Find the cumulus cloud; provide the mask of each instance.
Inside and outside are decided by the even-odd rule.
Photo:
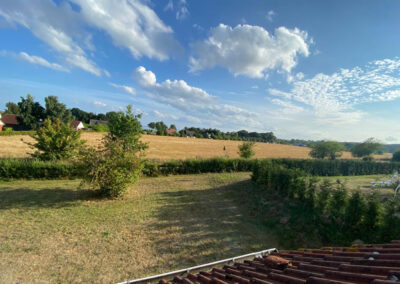
[[[255,78],[261,78],[265,76],[268,71],[275,70],[288,73],[296,66],[298,55],[309,56],[308,36],[306,32],[298,29],[288,29],[284,27],[277,28],[274,35],[269,34],[267,30],[259,26],[243,25],[239,25],[233,28],[227,25],[221,24],[210,31],[210,35],[206,40],[198,42],[193,45],[194,56],[190,57],[190,71],[192,72],[212,68],[216,66],[221,66],[229,70],[233,75],[244,75]]]
[[[135,95],[136,94],[136,90],[132,87],[124,85],[121,85],[113,83],[109,83],[109,85],[115,88],[120,89],[132,95]]]
[[[144,56],[161,60],[169,59],[169,55],[180,48],[179,44],[173,39],[173,32],[171,28],[163,23],[151,8],[139,0],[120,0],[116,6],[113,0],[75,0],[63,1],[59,4],[55,4],[52,0],[38,0],[34,1],[16,0],[2,0],[0,4],[0,16],[10,24],[28,29],[38,38],[51,47],[69,65],[86,71],[98,76],[107,75],[88,55],[87,51],[95,51],[96,47],[92,41],[92,33],[94,29],[104,31],[112,40],[116,46],[127,48],[136,59]],[[72,9],[69,3],[74,3],[80,9]]]
[[[135,72],[135,77],[138,82],[147,92],[148,96],[156,101],[170,106],[180,111],[185,114],[186,118],[191,117],[191,119],[196,118],[197,121],[212,123],[214,125],[228,123],[232,125],[251,126],[259,125],[256,119],[257,114],[238,107],[226,104],[220,104],[217,97],[209,94],[200,88],[191,86],[183,80],[166,80],[160,83],[158,82],[154,73],[140,65]]]

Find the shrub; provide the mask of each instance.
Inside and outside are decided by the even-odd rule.
[[[76,153],[78,149],[83,143],[80,139],[80,132],[75,130],[71,128],[66,124],[57,119],[54,121],[47,119],[44,123],[42,127],[37,130],[31,137],[37,142],[33,144],[27,143],[32,147],[37,149],[32,155],[33,157],[38,158],[42,160],[59,160],[72,158]]]
[[[135,182],[139,179],[143,166],[143,162],[141,158],[142,151],[148,146],[140,141],[141,133],[141,125],[139,121],[140,115],[134,115],[132,111],[132,107],[128,105],[126,113],[122,112],[115,113],[110,120],[108,125],[110,130],[107,136],[103,138],[101,147],[97,148],[87,148],[82,150],[79,161],[83,175],[83,182],[87,183],[94,188],[99,190],[99,193],[103,196],[111,198],[116,198],[122,196],[130,184]]]
[[[108,126],[104,124],[98,124],[96,125],[91,127],[94,131],[99,132],[108,132],[109,130]]]
[[[254,156],[255,153],[253,148],[254,148],[255,143],[253,142],[243,142],[242,144],[238,146],[238,153],[241,158],[246,158],[246,159],[251,157]]]

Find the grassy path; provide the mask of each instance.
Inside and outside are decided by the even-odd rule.
[[[135,278],[212,261],[249,252],[276,246],[277,242],[269,232],[251,214],[242,203],[252,186],[247,173],[238,174],[211,174],[187,176],[177,176],[142,179],[123,200],[95,200],[90,190],[78,189],[79,181],[17,181],[0,183],[0,283],[60,283],[81,282],[108,283]]]

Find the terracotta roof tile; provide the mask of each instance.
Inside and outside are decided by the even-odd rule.
[[[262,284],[276,284],[281,283],[306,284],[340,284],[363,283],[383,284],[390,283],[400,283],[400,241],[395,240],[388,244],[368,245],[361,245],[353,247],[337,247],[312,250],[306,249],[282,251],[271,255],[233,263],[233,265],[226,265],[222,268],[214,268],[210,271],[203,271],[196,274],[189,274],[184,277],[175,277],[172,283],[194,283],[223,284],[232,283],[249,284],[253,283]],[[163,280],[158,283],[164,284],[168,282]]]

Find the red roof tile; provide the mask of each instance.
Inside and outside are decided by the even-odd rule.
[[[14,114],[4,114],[3,116],[2,114],[1,121],[6,125],[19,125],[18,116]]]
[[[259,257],[241,262],[237,262],[232,265],[226,265],[222,268],[213,268],[210,272],[202,271],[197,274],[189,273],[186,277],[178,276],[170,281],[163,280],[158,283],[199,283],[216,284],[235,283],[246,284],[257,283],[262,284],[275,283],[286,283],[303,284],[307,283],[318,284],[340,284],[363,283],[383,284],[388,283],[399,283],[400,275],[400,258],[399,241],[393,241],[389,244],[369,245],[360,245],[352,247],[337,247],[314,250],[303,249],[295,251],[291,250],[283,251],[267,256]]]

